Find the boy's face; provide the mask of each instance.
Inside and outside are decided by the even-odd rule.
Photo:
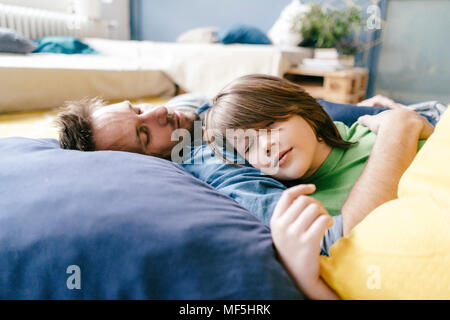
[[[267,127],[267,134],[264,134],[264,130],[256,130],[257,134],[252,137],[245,139],[244,146],[240,149],[245,151],[241,153],[238,147],[237,150],[250,164],[264,172],[280,180],[291,180],[310,177],[320,166],[326,158],[332,149],[323,142],[318,141],[315,133],[311,126],[301,117],[296,114],[285,120],[281,121],[277,121]]]
[[[148,104],[134,105],[127,101],[104,107],[95,111],[92,116],[92,121],[94,140],[98,150],[111,150],[124,151],[149,155],[165,158],[169,158],[171,154],[172,148],[180,141],[172,141],[171,136],[175,129],[183,129],[192,130],[194,120],[196,119],[196,114],[192,112],[184,112],[172,111],[164,106],[157,106]]]

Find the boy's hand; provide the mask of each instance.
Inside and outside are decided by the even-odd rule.
[[[367,115],[358,118],[358,123],[369,128],[373,132],[376,134],[383,129],[391,131],[397,128],[402,127],[411,133],[414,129],[419,131],[419,140],[428,139],[435,129],[428,120],[413,110],[405,109],[394,109],[385,111],[373,116]]]
[[[327,229],[332,226],[333,222],[331,217],[319,201],[306,195],[315,192],[315,185],[300,185],[284,191],[282,196],[278,202],[273,214],[270,225],[275,246],[283,262],[289,273],[293,276],[301,290],[311,298],[336,298],[336,295],[328,288],[329,292],[324,295],[324,286],[326,286],[320,276],[319,262],[320,248],[320,243]]]

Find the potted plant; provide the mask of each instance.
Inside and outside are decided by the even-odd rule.
[[[350,7],[343,10],[323,10],[321,6],[316,4],[312,4],[310,10],[298,20],[295,27],[297,32],[301,34],[303,38],[301,45],[304,46],[318,48],[334,48],[340,56],[352,56],[357,53],[359,49],[353,38],[355,33],[359,31],[363,23],[363,19],[360,10],[354,7]]]

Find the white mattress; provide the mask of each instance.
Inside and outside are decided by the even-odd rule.
[[[305,58],[312,56],[312,50],[298,47],[281,47],[265,45],[237,45],[172,43],[141,41],[126,41],[89,38],[83,40],[102,54],[98,55],[70,55],[48,54],[12,55],[0,54],[0,112],[41,109],[63,105],[64,101],[87,97],[100,96],[107,100],[126,99],[134,99],[151,96],[169,97],[175,93],[174,82],[188,92],[196,92],[212,97],[229,82],[238,77],[246,74],[259,73],[281,76],[294,64],[298,64]]]
[[[0,112],[25,111],[51,108],[63,105],[65,101],[99,96],[107,100],[134,99],[154,96],[169,97],[174,95],[175,91],[174,84],[163,71],[152,68],[142,68],[137,62],[130,59],[117,56],[90,55],[35,54],[25,55],[14,55],[0,54]]]

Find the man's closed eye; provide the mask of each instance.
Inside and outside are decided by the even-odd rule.
[[[140,129],[140,137],[141,141],[144,146],[148,146],[150,142],[150,134],[148,128],[144,126],[143,125]]]

